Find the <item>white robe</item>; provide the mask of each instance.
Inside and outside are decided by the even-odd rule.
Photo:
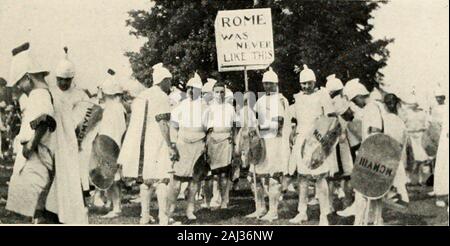
[[[155,118],[157,115],[170,113],[170,98],[158,86],[154,86],[140,93],[134,100],[132,104],[132,111],[129,126],[122,145],[117,164],[122,165],[122,173],[124,177],[138,178],[141,174],[144,180],[149,179],[161,179],[170,178],[170,173],[172,169],[172,162],[169,155],[169,147],[165,141],[162,134],[158,123]],[[140,159],[142,162],[142,173],[140,173]],[[144,117],[147,124],[144,127]],[[143,133],[145,128],[145,136]]]
[[[448,110],[448,105],[446,105],[446,112],[448,112],[444,114],[442,129],[439,141],[439,144],[436,159],[436,166],[434,176],[434,191],[437,196],[448,195],[449,193],[449,144],[448,133],[449,129]]]
[[[85,111],[81,110],[76,106],[79,102],[88,100],[88,96],[80,90],[76,88],[72,87],[66,91],[61,91],[57,86],[51,89],[52,94],[55,99],[55,102],[58,102],[65,109],[60,111],[63,113],[65,118],[69,117],[71,119],[73,131],[76,129],[79,124],[83,122]],[[89,188],[88,160],[83,159],[83,152],[78,152],[78,160],[81,181],[83,189],[88,192]]]

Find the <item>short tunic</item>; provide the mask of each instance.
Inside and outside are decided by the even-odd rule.
[[[194,167],[200,157],[201,157],[205,150],[205,130],[203,126],[203,113],[206,108],[199,97],[196,101],[189,98],[184,100],[176,107],[172,110],[171,117],[171,122],[177,125],[178,129],[176,144],[180,157],[179,161],[174,163],[174,176],[190,178],[194,176]]]
[[[266,149],[265,157],[262,163],[256,165],[255,170],[256,174],[267,174],[272,175],[277,173],[288,174],[288,169],[290,152],[289,143],[289,137],[291,130],[291,118],[289,112],[289,104],[286,98],[280,93],[275,93],[277,94],[265,95],[258,99],[255,105],[255,111],[258,116],[260,135],[264,140]],[[283,125],[280,136],[277,134],[279,126],[278,118],[283,118]]]
[[[9,187],[6,209],[30,217],[34,216],[35,210],[44,208],[45,195],[48,191],[54,169],[54,164],[53,162],[55,135],[47,131],[41,141],[38,153],[32,153],[31,157],[27,160],[22,154],[22,148],[18,151],[14,166],[14,168]],[[23,115],[21,131],[17,137],[19,142],[24,144],[32,139],[34,135],[34,131],[31,127],[30,123],[44,114],[54,118],[54,110],[51,96],[48,90],[44,89],[34,89],[29,95],[27,102],[27,108]]]
[[[221,103],[213,102],[206,110],[203,117],[204,124],[209,131],[206,142],[208,159],[211,170],[223,168],[231,164],[233,149],[232,130],[236,117],[234,109],[232,105],[228,103]]]

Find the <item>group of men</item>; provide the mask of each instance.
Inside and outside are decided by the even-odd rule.
[[[121,190],[118,181],[132,179],[138,185],[141,208],[141,224],[157,222],[162,225],[175,224],[173,215],[183,184],[187,184],[187,200],[186,215],[189,220],[196,220],[196,194],[202,194],[204,208],[228,209],[230,200],[229,195],[234,180],[239,179],[241,167],[249,167],[249,177],[254,195],[255,211],[246,217],[270,221],[278,220],[278,208],[286,190],[297,180],[298,214],[289,221],[298,225],[308,220],[309,187],[313,184],[320,208],[319,225],[328,225],[328,215],[334,212],[333,199],[335,191],[341,191],[346,209],[337,213],[343,216],[355,215],[355,224],[382,224],[382,206],[386,200],[408,202],[406,164],[406,158],[401,158],[392,189],[386,196],[371,203],[373,212],[369,219],[363,209],[370,200],[349,186],[355,157],[361,143],[371,135],[383,133],[400,142],[406,155],[406,147],[411,138],[400,112],[415,112],[417,105],[412,96],[390,83],[381,83],[370,93],[356,78],[344,84],[334,74],[327,77],[326,88],[318,88],[315,72],[305,64],[299,75],[300,92],[294,95],[295,103],[290,105],[288,101],[279,91],[279,77],[271,68],[263,74],[262,82],[265,91],[256,95],[250,92],[232,98],[226,84],[211,78],[204,84],[197,72],[186,84],[186,97],[172,97],[172,73],[161,63],[153,66],[151,87],[143,90],[132,100],[129,118],[122,99],[123,89],[112,71],[102,85],[96,98],[90,98],[71,84],[76,72],[73,63],[66,56],[55,71],[57,88],[49,88],[45,78],[50,72],[38,67],[29,54],[29,43],[14,49],[9,86],[17,87],[28,96],[18,137],[21,149],[16,159],[8,193],[7,209],[35,220],[41,217],[40,211],[48,211],[57,215],[57,223],[88,223],[86,196],[95,184],[92,165],[106,163],[113,171],[113,181],[106,189],[96,188],[112,203],[112,210],[104,217],[113,218],[121,215]],[[448,195],[448,158],[445,147],[448,142],[448,125],[445,120],[438,151],[435,172],[436,195]],[[86,111],[77,107],[81,101],[89,104],[89,111],[98,106],[102,113],[94,127],[86,127]],[[319,141],[315,131],[319,123],[336,130],[335,141],[323,138]],[[150,215],[152,194],[156,195],[158,210],[157,220]],[[436,108],[446,107],[445,103],[437,99]],[[105,149],[112,150],[109,156],[101,156]]]

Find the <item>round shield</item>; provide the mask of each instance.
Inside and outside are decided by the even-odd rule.
[[[400,161],[402,149],[401,144],[391,137],[384,134],[376,134],[366,139],[361,145],[356,158],[351,178],[352,187],[363,195],[369,198],[376,199],[383,197],[388,192],[392,185]]]
[[[252,164],[256,165],[263,162],[265,158],[266,149],[265,148],[265,144],[263,140],[259,135],[258,130],[250,130],[247,126],[240,129],[238,136],[238,140],[237,144],[239,151],[243,156],[245,165]]]
[[[89,166],[89,177],[93,185],[102,190],[106,190],[110,188],[114,181],[114,177],[118,168],[117,160],[120,150],[117,144],[109,137],[105,135],[97,135],[94,140],[92,148],[90,161]]]
[[[439,143],[440,134],[442,129],[441,124],[440,124],[436,122],[432,122],[422,135],[422,139],[421,140],[422,146],[427,154],[428,155],[433,157],[436,156]]]
[[[337,142],[342,130],[340,123],[336,117],[331,117],[321,116],[314,122],[314,127],[307,137],[303,143],[302,148],[302,155],[304,160],[308,163],[309,168],[313,170],[319,168],[323,164],[325,159],[329,156],[332,150]]]

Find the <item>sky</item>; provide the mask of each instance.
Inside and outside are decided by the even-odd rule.
[[[132,77],[128,59],[122,55],[127,51],[137,51],[144,41],[129,35],[130,29],[124,25],[128,17],[127,12],[132,9],[150,9],[152,5],[151,1],[139,0],[64,0],[0,0],[0,77],[8,78],[11,49],[26,41],[30,41],[33,55],[39,58],[39,62],[53,70],[58,62],[63,56],[62,46],[68,46],[70,58],[76,65],[77,73],[76,82],[79,87],[94,89],[106,76],[106,70],[110,67],[118,71],[118,77],[128,80]],[[415,87],[419,94],[427,95],[438,82],[443,85],[448,94],[449,41],[448,12],[448,0],[392,0],[374,13],[373,23],[375,27],[372,33],[375,38],[394,38],[396,42],[388,46],[391,54],[387,67],[383,69],[385,80],[405,84],[407,88]]]

